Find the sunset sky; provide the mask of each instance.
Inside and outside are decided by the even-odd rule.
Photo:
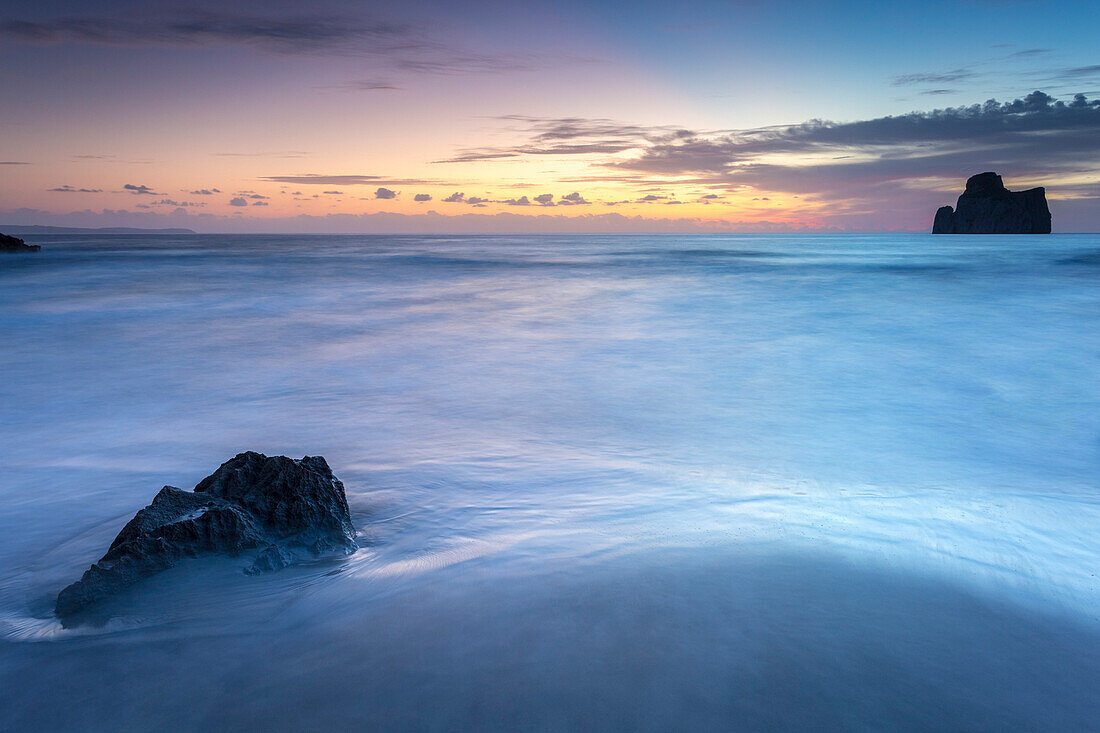
[[[1047,185],[1056,231],[1100,231],[1100,13],[1094,1],[968,0],[925,2],[754,0],[727,2],[292,2],[83,2],[45,0],[1,3],[0,225],[188,227],[203,232],[376,232],[926,230],[937,206],[954,202],[968,174],[999,171],[1011,189]]]

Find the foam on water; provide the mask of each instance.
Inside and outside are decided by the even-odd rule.
[[[1100,471],[1100,237],[752,236],[627,237],[43,237],[41,255],[0,260],[0,636],[0,729],[109,730],[346,727],[441,729],[961,728],[1083,729],[1100,711],[1100,583]],[[103,605],[99,625],[63,630],[50,614],[55,593],[100,556],[121,526],[165,484],[190,487],[232,454],[246,449],[291,455],[324,454],[345,485],[363,549],[353,557],[247,578],[233,559],[192,560]]]

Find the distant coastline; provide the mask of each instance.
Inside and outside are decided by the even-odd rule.
[[[184,228],[169,228],[153,229],[122,227],[87,228],[75,227],[43,226],[20,226],[0,225],[0,231],[14,235],[53,234],[167,234],[196,235],[195,231]]]

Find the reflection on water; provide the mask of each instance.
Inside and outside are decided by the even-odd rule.
[[[0,729],[145,729],[157,726],[213,729],[329,727],[545,729],[857,728],[1082,729],[1097,714],[1100,484],[1100,237],[752,236],[630,237],[42,237],[42,255],[0,260],[0,452]],[[127,518],[163,485],[192,486],[227,457],[243,449],[292,455],[323,454],[346,485],[364,550],[347,559],[246,579],[231,560],[195,560],[104,606],[101,626],[65,632],[49,617],[53,596],[100,554]]]

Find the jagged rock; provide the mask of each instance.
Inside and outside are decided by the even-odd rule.
[[[41,250],[40,245],[28,245],[21,239],[11,236],[0,234],[0,252],[9,253],[36,252]]]
[[[960,195],[955,209],[945,205],[936,211],[932,234],[1049,234],[1051,230],[1051,216],[1045,196],[1045,188],[1039,187],[1019,192],[1008,191],[1000,176],[993,172],[985,172],[971,177],[967,181],[964,193]]]
[[[950,206],[943,206],[938,209],[935,216],[933,227],[933,233],[954,233],[954,209]]]
[[[252,574],[280,569],[304,557],[333,553],[351,554],[358,548],[342,483],[334,477],[324,457],[305,457],[299,460],[248,452],[236,456],[198,484],[193,493],[166,485],[148,506],[137,513],[119,533],[104,556],[77,581],[60,592],[54,611],[64,618],[186,558],[211,553],[237,555],[252,550],[260,550],[247,573]]]

